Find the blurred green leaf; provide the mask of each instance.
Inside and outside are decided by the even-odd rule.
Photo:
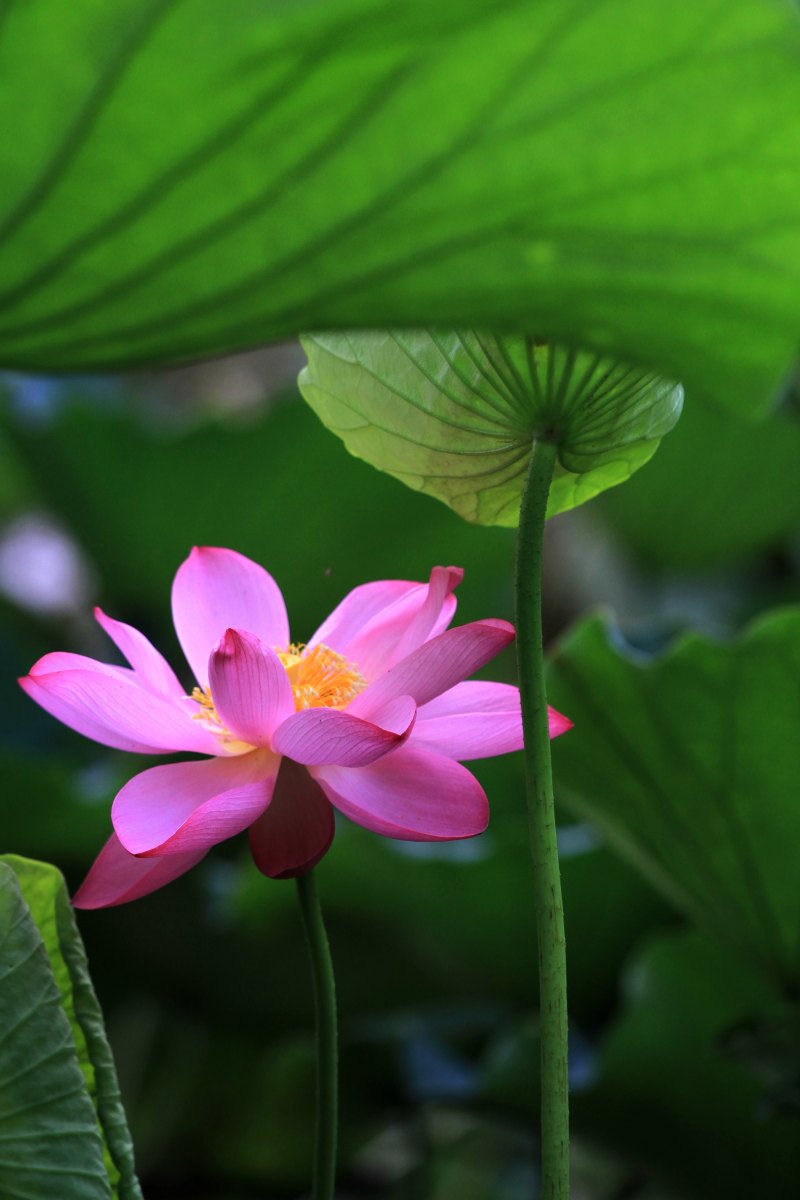
[[[599,1078],[594,1088],[574,1097],[572,1111],[577,1134],[617,1150],[645,1180],[657,1176],[669,1181],[683,1200],[737,1200],[766,1194],[779,1200],[794,1200],[800,1175],[800,1142],[796,1117],[767,1118],[760,1105],[761,1086],[726,1050],[728,1031],[755,1014],[778,1010],[782,1005],[762,975],[725,946],[695,932],[654,939],[633,961],[627,974],[625,1009],[601,1045]]]
[[[527,951],[534,939],[529,850],[519,831],[523,802],[521,766],[515,755],[506,769],[499,763],[479,773],[493,807],[489,833],[474,843],[423,851],[386,840],[342,820],[332,849],[319,869],[319,884],[335,956],[341,1008],[353,1020],[425,1006],[499,1007],[516,1012],[528,1012],[535,987],[535,963]],[[571,947],[571,1012],[579,1023],[596,1022],[614,1002],[620,965],[643,932],[673,920],[670,910],[636,874],[605,847],[594,847],[581,854],[565,856],[562,862],[568,939]],[[279,888],[266,888],[255,871],[245,871],[239,903],[246,921],[280,948],[284,961],[290,961],[279,939],[279,918],[292,919],[291,930],[297,939],[294,896]],[[309,998],[301,986],[291,1002],[312,1014]],[[304,984],[303,947],[296,941],[295,971]],[[363,986],[363,961],[372,963],[369,989]]]
[[[174,573],[194,543],[231,546],[263,563],[285,590],[294,636],[303,641],[349,589],[371,578],[426,578],[434,563],[454,562],[468,570],[459,597],[463,619],[508,615],[512,604],[509,568],[513,553],[513,535],[471,528],[447,511],[351,459],[295,397],[262,414],[257,421],[214,421],[180,432],[159,432],[125,412],[69,405],[50,427],[29,428],[7,421],[8,434],[45,501],[76,534],[105,582],[103,602],[126,621],[169,624],[169,590]],[[415,538],[398,536],[413,527]]]
[[[37,1184],[36,1198],[106,1196],[119,1200],[142,1200],[133,1165],[133,1153],[111,1053],[105,1033],[102,1015],[93,988],[84,951],[62,876],[52,865],[6,854],[0,860],[7,900],[19,907],[21,893],[35,923],[35,934],[29,920],[7,910],[7,927],[19,922],[19,928],[25,930],[37,968],[41,971],[43,957],[33,948],[32,935],[46,952],[60,997],[60,1015],[48,1015],[55,1031],[50,1044],[59,1064],[66,1054],[60,1039],[62,1015],[67,1019],[74,1056],[83,1076],[82,1108],[88,1104],[93,1136],[84,1131],[84,1140],[71,1165],[57,1154],[44,1156],[48,1172],[58,1172],[56,1187],[62,1171],[75,1174],[74,1191],[47,1191],[46,1177]],[[27,1101],[32,1105],[38,1088],[39,1102],[48,1097],[47,1125],[36,1129],[35,1137],[45,1142],[50,1131],[56,1146],[60,1137],[71,1147],[69,1127],[81,1110],[76,1097],[74,1112],[59,1108],[58,1080],[49,1076],[43,1055],[30,1081]],[[10,1014],[7,1029],[26,1019],[37,994],[47,996],[48,1006],[57,999],[47,983],[32,978],[27,988],[13,989],[19,1008]],[[5,1197],[26,1196],[17,1165],[7,1174]],[[41,1031],[26,1042],[25,1054],[34,1053]],[[32,1146],[33,1153],[41,1154],[41,1147]],[[89,1166],[97,1156],[99,1167]]]
[[[548,503],[548,517],[566,510],[625,480],[653,455],[660,439],[678,421],[683,399],[682,388],[643,371],[525,337],[494,338],[470,332],[385,332],[307,336],[302,341],[309,360],[299,379],[300,391],[323,422],[341,437],[350,452],[412,487],[441,499],[466,519],[480,524],[516,526],[533,439],[542,438],[557,443],[559,451]]]
[[[763,0],[700,0],[679,7],[667,0],[539,0],[534,13],[520,0],[412,0],[400,7],[381,0],[237,0],[173,5],[135,0],[40,1],[4,7],[0,48],[0,172],[5,183],[2,210],[0,362],[29,370],[124,367],[231,350],[300,329],[424,325],[531,330],[645,364],[743,409],[765,401],[793,352],[800,316],[800,261],[796,183],[800,151],[800,37],[793,5]]]
[[[800,812],[795,785],[800,775],[800,741],[796,734],[800,715],[800,609],[767,613],[730,645],[720,645],[694,635],[683,636],[662,658],[653,661],[624,650],[600,616],[586,620],[562,642],[552,661],[549,679],[550,701],[573,718],[576,728],[553,749],[557,793],[572,809],[595,822],[618,848],[676,903],[764,965],[779,980],[790,987],[800,980],[800,900],[797,887],[797,849],[800,844]]]
[[[36,759],[0,752],[0,777],[3,781],[4,795],[10,799],[1,804],[4,844],[11,845],[19,855],[56,861],[62,868],[66,861],[83,864],[88,856],[99,849],[108,834],[110,804],[115,791],[125,780],[125,775],[97,768],[83,779],[98,787],[103,803],[87,799],[78,782],[74,768],[51,762],[41,756]]]
[[[607,519],[644,562],[656,568],[708,571],[737,561],[754,551],[767,548],[794,532],[800,524],[800,489],[796,483],[800,464],[800,420],[782,412],[755,426],[698,401],[686,405],[680,422],[646,472],[640,473],[625,489],[600,498],[597,511]]]

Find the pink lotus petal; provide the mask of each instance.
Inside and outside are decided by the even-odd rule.
[[[172,604],[175,627],[188,661],[201,687],[207,685],[209,656],[229,627],[255,634],[267,646],[285,647],[289,641],[289,626],[283,597],[275,581],[262,567],[233,550],[196,546],[177,572],[172,589]]]
[[[407,744],[388,756],[357,770],[334,766],[317,767],[313,773],[331,802],[349,818],[368,829],[385,836],[408,840],[445,840],[472,837],[484,831],[489,819],[488,802],[481,786],[468,770],[449,758]]]
[[[193,707],[188,701],[145,690],[131,670],[95,662],[82,656],[67,654],[51,654],[37,662],[28,676],[19,681],[23,688],[41,707],[74,730],[98,742],[122,750],[144,753],[169,753],[183,750],[211,754],[220,753],[220,744],[214,736],[191,718]]]
[[[97,606],[93,612],[98,622],[130,664],[143,686],[149,690],[169,696],[178,697],[185,695],[185,690],[167,662],[143,634],[131,626],[109,617]]]
[[[415,747],[429,750],[459,761],[467,761],[519,750],[524,745],[518,688],[503,684],[478,681],[460,683],[418,710],[418,719],[410,743]]]
[[[515,751],[524,747],[519,691],[516,687],[494,682],[471,681],[459,684],[419,709],[416,723],[411,738],[411,745],[446,755],[459,761],[468,761]],[[571,728],[571,722],[553,709],[548,708],[551,739]]]
[[[174,854],[166,857],[141,859],[130,854],[124,849],[116,836],[112,835],[98,856],[82,884],[72,899],[73,906],[82,909],[95,909],[122,904],[142,897],[162,887],[188,871],[204,857],[205,851],[188,854]]]
[[[211,656],[209,664],[209,682],[216,710],[226,727],[239,738],[253,746],[269,746],[273,730],[296,710],[293,693],[286,670],[274,650],[264,645],[254,634],[228,628]]]
[[[351,702],[347,712],[369,719],[389,701],[401,695],[411,695],[420,707],[453,687],[493,658],[514,639],[514,627],[505,621],[489,619],[472,623],[449,630],[426,642],[370,685]]]
[[[415,721],[416,707],[412,697],[404,696],[390,702],[370,722],[347,712],[329,708],[311,708],[294,713],[275,732],[272,745],[275,751],[299,763],[307,765],[334,764],[351,767],[360,767],[377,759],[400,746],[408,737]]]
[[[334,814],[325,794],[304,768],[288,759],[283,759],[270,806],[250,827],[251,852],[258,869],[271,878],[287,878],[308,873],[324,855],[334,837]]]
[[[463,580],[464,572],[462,568],[454,567],[433,567],[425,595],[424,602],[406,627],[394,651],[393,661],[398,662],[419,646],[448,627],[456,608],[455,589]]]
[[[356,664],[365,678],[372,680],[399,662],[419,646],[446,629],[455,613],[456,601],[453,591],[463,579],[463,570],[455,567],[437,567],[432,570],[428,585],[418,585],[415,589],[375,616],[354,637],[347,648],[347,656]]]
[[[372,619],[385,610],[418,591],[422,585],[413,582],[389,580],[371,582],[355,588],[345,597],[309,639],[307,644],[309,649],[319,644],[323,644],[340,653],[346,654],[350,643]]]
[[[204,852],[213,845],[244,830],[262,813],[269,803],[279,762],[269,751],[261,750],[237,757],[168,764],[146,770],[129,781],[116,796],[112,808],[112,819],[115,831],[125,849],[133,854],[142,855]]]

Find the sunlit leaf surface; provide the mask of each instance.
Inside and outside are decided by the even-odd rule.
[[[530,330],[649,366],[732,405],[751,409],[766,399],[794,349],[800,318],[800,70],[800,42],[794,5],[776,0],[647,0],[440,0],[392,4],[384,0],[240,0],[169,3],[164,0],[9,0],[0,15],[0,363],[35,370],[129,366],[221,352],[303,329],[412,326]]]

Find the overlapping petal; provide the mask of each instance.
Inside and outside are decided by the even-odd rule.
[[[126,659],[142,684],[151,691],[174,697],[182,697],[185,692],[178,678],[164,658],[141,632],[129,625],[109,617],[97,606],[94,611],[95,618]]]
[[[393,666],[430,638],[445,630],[451,621],[456,609],[456,599],[453,592],[463,577],[463,570],[452,567],[437,567],[432,570],[428,585],[418,585],[414,591],[372,619],[353,639],[348,648],[348,656],[357,663],[365,678],[371,681]]]
[[[139,855],[205,852],[208,848],[242,831],[258,818],[270,802],[279,764],[277,757],[264,749],[243,756],[163,765],[144,771],[129,781],[116,796],[112,808],[112,819],[115,831],[123,847],[130,853]]]
[[[399,839],[431,841],[468,838],[483,832],[488,822],[489,812],[486,796],[477,780],[467,769],[451,759],[407,744],[391,754],[356,771],[334,765],[315,768],[313,772],[332,804],[352,820],[376,833]]]
[[[76,731],[100,743],[118,749],[142,753],[168,753],[183,751],[211,754],[218,752],[219,744],[214,736],[191,718],[191,706],[186,698],[172,697],[145,689],[131,670],[97,662],[81,655],[58,653],[47,655],[36,663],[29,674],[19,681],[24,690],[49,713]]]
[[[209,681],[216,711],[226,727],[237,737],[253,746],[268,746],[274,729],[296,710],[291,686],[285,669],[274,650],[247,631],[228,629],[211,655],[209,665]]]
[[[455,589],[463,578],[463,569],[454,567],[434,567],[427,584],[392,581],[366,585],[351,592],[311,639],[310,646],[323,642],[357,664],[363,676],[369,680],[374,679],[428,639],[445,630],[452,619],[456,608]]]
[[[83,883],[72,898],[73,906],[83,909],[96,909],[117,905],[138,899],[162,887],[190,870],[205,856],[205,850],[183,854],[174,854],[159,858],[137,858],[126,851],[116,836],[112,835],[98,856]]]
[[[177,572],[172,588],[172,610],[177,635],[197,680],[203,686],[207,685],[209,656],[228,628],[247,630],[269,646],[286,646],[289,641],[289,625],[282,594],[271,575],[259,565],[233,550],[196,546]]]
[[[460,683],[419,709],[411,740],[415,747],[428,749],[460,761],[469,761],[519,750],[523,747],[523,733],[519,689],[513,686],[494,682],[470,681]],[[554,738],[570,728],[573,723],[549,706],[548,710],[550,738]]]
[[[332,808],[323,791],[304,768],[288,759],[283,759],[271,803],[264,813],[251,825],[249,834],[252,855],[260,871],[271,878],[288,878],[310,871],[328,850],[334,835],[334,816]]]
[[[371,621],[381,613],[419,590],[422,584],[407,581],[387,580],[371,582],[357,587],[348,593],[308,640],[308,648],[323,644],[340,653],[347,655],[348,648],[354,637]]]
[[[514,627],[505,621],[491,619],[472,623],[448,630],[426,642],[372,683],[349,705],[348,712],[368,719],[390,701],[401,695],[411,695],[420,707],[465,679],[494,657],[515,638]]]
[[[274,751],[299,763],[307,765],[334,764],[349,767],[360,767],[374,761],[400,746],[408,738],[416,718],[416,704],[410,696],[400,696],[375,713],[372,720],[365,720],[346,711],[329,708],[312,708],[300,711],[289,717],[275,732],[272,743]]]

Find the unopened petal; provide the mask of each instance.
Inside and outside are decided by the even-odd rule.
[[[370,721],[352,715],[348,712],[329,708],[310,708],[293,714],[276,731],[273,738],[274,751],[305,765],[335,764],[357,768],[374,761],[398,747],[408,738],[415,720],[416,706],[412,698],[405,696],[390,702]]]
[[[332,808],[320,786],[311,778],[305,768],[287,759],[283,759],[271,803],[261,817],[251,826],[249,835],[252,855],[259,871],[272,878],[287,878],[308,873],[325,854],[334,836],[334,816]]]
[[[274,729],[295,711],[294,697],[286,670],[274,650],[262,643],[256,636],[245,631],[229,629],[224,634],[209,662],[209,680],[215,708],[224,725],[237,737],[253,746],[268,746]]]
[[[97,662],[79,655],[58,653],[46,656],[35,664],[28,676],[19,681],[24,690],[45,710],[74,730],[102,744],[123,750],[144,753],[168,753],[183,751],[211,754],[218,752],[219,744],[213,736],[191,718],[192,707],[185,698],[171,697],[145,689],[131,670]]]
[[[489,813],[487,799],[480,785],[467,769],[451,759],[407,744],[388,756],[360,769],[329,766],[315,768],[314,774],[332,803],[349,818],[373,832],[398,839],[432,841],[468,838],[483,832],[488,822]]]
[[[175,628],[187,659],[199,683],[204,687],[208,682],[209,656],[228,628],[247,630],[269,646],[286,646],[289,641],[289,626],[283,597],[275,581],[264,568],[237,552],[222,548],[195,547],[177,572],[172,589],[172,605]]]
[[[185,854],[175,854],[160,858],[137,858],[126,851],[116,836],[112,835],[98,856],[82,884],[72,899],[73,906],[82,909],[95,909],[122,904],[142,897],[164,886],[188,871],[204,857],[206,850]]]
[[[279,760],[267,751],[256,751],[242,756],[156,766],[134,777],[119,791],[112,808],[112,819],[115,831],[125,849],[138,855],[204,852],[213,845],[246,829],[264,810],[270,801]]]

